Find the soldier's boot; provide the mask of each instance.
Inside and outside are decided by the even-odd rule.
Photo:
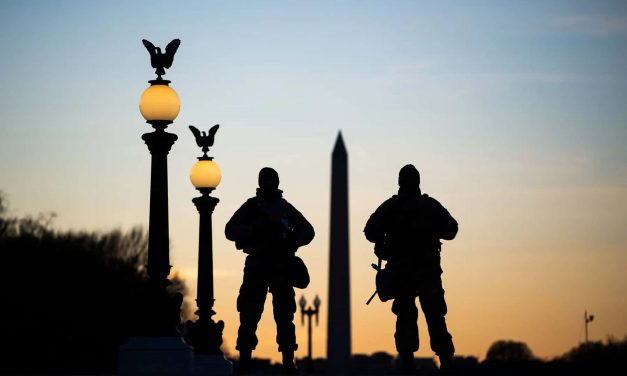
[[[282,352],[282,373],[288,375],[300,374],[294,362],[294,351],[292,350],[287,350]]]
[[[240,350],[240,354],[238,366],[236,370],[236,374],[247,374],[251,373],[252,363],[252,351],[250,350]]]
[[[414,360],[414,354],[415,353],[407,351],[409,352],[400,352],[399,355],[401,361],[400,368],[401,373],[405,375],[412,375],[416,372]]]

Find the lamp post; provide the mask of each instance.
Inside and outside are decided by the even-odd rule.
[[[150,85],[143,93],[140,100],[139,109],[146,122],[152,126],[155,131],[141,135],[151,154],[150,206],[148,236],[148,256],[147,265],[148,281],[147,288],[138,296],[139,316],[133,326],[134,334],[127,343],[120,347],[118,363],[118,372],[119,376],[136,375],[190,375],[192,368],[192,352],[190,346],[184,343],[177,328],[180,324],[180,309],[183,297],[180,293],[170,295],[166,288],[172,283],[167,279],[171,267],[169,257],[168,187],[167,176],[167,155],[178,137],[164,130],[172,123],[179,113],[180,103],[177,93],[169,85],[170,81],[165,80],[161,77],[171,65],[180,40],[176,39],[168,44],[165,54],[161,53],[161,49],[144,40],[144,45],[150,53],[152,67],[156,69],[157,78],[149,81]]]
[[[318,317],[319,309],[321,302],[317,294],[313,302],[314,308],[310,307],[306,308],[307,302],[303,294],[299,302],[301,310],[301,324],[304,325],[304,318],[306,314],[308,321],[308,348],[307,369],[307,373],[312,373],[313,368],[312,365],[312,328],[311,317],[315,315],[316,321],[316,325],[318,325]]]
[[[180,323],[180,307],[182,300],[182,295],[170,296],[165,289],[172,283],[167,278],[170,272],[169,245],[168,194],[167,169],[167,156],[178,136],[165,131],[168,125],[172,123],[180,111],[180,102],[176,91],[169,86],[170,81],[162,79],[161,75],[166,74],[161,63],[155,60],[155,56],[164,56],[150,42],[144,41],[151,55],[152,66],[157,69],[158,78],[149,81],[150,85],[142,94],[139,105],[140,111],[146,122],[154,128],[153,132],[143,134],[142,138],[145,142],[151,154],[150,211],[149,215],[147,272],[149,279],[149,290],[146,303],[143,307],[149,310],[145,323],[145,334],[152,336],[179,336],[176,326]],[[169,68],[175,51],[180,41],[176,38],[166,47],[170,60],[169,64],[165,67]]]
[[[195,373],[205,375],[215,375],[232,374],[232,364],[225,359],[221,350],[224,322],[221,320],[216,323],[211,317],[217,313],[213,310],[214,300],[212,226],[212,214],[219,200],[209,194],[219,185],[221,178],[221,172],[219,166],[207,154],[209,147],[213,145],[215,135],[220,125],[213,126],[207,134],[190,125],[190,129],[196,138],[197,144],[202,147],[203,154],[193,166],[190,173],[191,182],[201,195],[191,200],[198,210],[199,216],[198,274],[197,287],[197,309],[195,313],[198,317],[197,322],[187,321],[188,339],[195,351]]]

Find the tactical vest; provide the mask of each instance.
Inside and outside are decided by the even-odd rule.
[[[439,256],[440,242],[431,225],[434,219],[431,214],[430,207],[430,201],[427,195],[413,195],[409,196],[395,196],[388,214],[386,226],[387,228],[385,241],[390,261],[429,261],[433,264],[435,257],[439,263]]]

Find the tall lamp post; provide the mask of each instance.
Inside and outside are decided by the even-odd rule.
[[[150,204],[148,239],[148,254],[147,267],[148,281],[147,288],[138,296],[139,316],[133,326],[134,334],[127,343],[120,347],[118,363],[118,375],[166,375],[170,376],[187,375],[192,373],[193,354],[191,348],[182,339],[178,330],[180,323],[180,309],[183,297],[180,293],[170,295],[166,288],[172,283],[167,279],[171,267],[169,257],[168,187],[167,176],[167,155],[178,137],[174,134],[164,131],[178,115],[180,108],[180,102],[177,94],[169,85],[170,81],[162,79],[166,68],[170,68],[174,55],[180,44],[180,39],[175,39],[167,45],[164,53],[147,40],[142,40],[150,55],[152,67],[156,69],[157,78],[149,81],[150,85],[143,93],[140,100],[139,109],[146,122],[152,126],[155,131],[141,135],[151,154]]]
[[[310,307],[306,308],[307,302],[303,294],[299,302],[301,310],[301,324],[304,325],[304,317],[307,316],[308,320],[308,348],[307,369],[307,373],[312,373],[313,369],[312,362],[312,324],[311,319],[314,315],[316,319],[316,325],[318,325],[318,319],[319,309],[321,302],[317,294],[313,302],[314,308]]]
[[[214,142],[215,135],[220,125],[213,126],[208,133],[202,132],[190,125],[189,127],[196,139],[198,146],[202,147],[203,154],[193,166],[190,173],[191,182],[201,195],[191,200],[198,210],[199,216],[198,275],[197,286],[197,309],[195,313],[198,317],[197,322],[187,321],[188,339],[195,351],[195,373],[205,375],[221,375],[232,374],[232,365],[224,356],[220,348],[223,342],[222,337],[225,322],[221,320],[216,323],[211,317],[217,313],[213,310],[214,300],[212,226],[212,214],[219,200],[209,194],[218,186],[221,180],[221,172],[219,167],[207,153]]]
[[[164,131],[178,115],[180,110],[180,103],[177,93],[169,85],[170,81],[165,80],[161,77],[165,72],[164,68],[170,67],[180,40],[176,39],[169,43],[164,54],[147,40],[143,41],[150,54],[152,66],[156,69],[157,78],[149,81],[150,85],[142,94],[139,107],[142,115],[148,124],[155,128],[153,132],[143,134],[142,138],[145,142],[151,154],[150,210],[148,236],[148,254],[147,271],[149,279],[149,290],[146,303],[144,307],[147,311],[144,334],[151,336],[179,336],[176,326],[180,323],[180,310],[182,295],[170,296],[165,288],[172,283],[167,278],[170,272],[169,247],[167,156],[178,136]]]

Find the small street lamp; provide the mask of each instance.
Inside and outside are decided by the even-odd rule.
[[[190,129],[196,138],[197,144],[202,147],[203,154],[193,166],[190,172],[190,181],[202,195],[191,200],[199,212],[199,238],[198,253],[197,308],[195,313],[198,317],[197,322],[187,321],[188,339],[196,354],[195,365],[197,373],[214,375],[223,374],[232,374],[232,364],[225,359],[220,348],[223,342],[222,335],[225,323],[221,320],[216,323],[211,317],[217,313],[213,310],[214,300],[212,226],[212,214],[220,199],[209,195],[218,186],[221,180],[221,172],[219,167],[207,153],[214,142],[214,137],[220,125],[213,126],[208,133],[198,131],[195,127],[190,125]]]
[[[321,302],[317,294],[313,302],[315,308],[310,307],[306,308],[307,302],[303,294],[299,302],[301,310],[301,324],[304,325],[304,318],[306,314],[308,321],[308,348],[307,369],[307,373],[312,373],[313,368],[312,363],[312,326],[311,319],[315,314],[316,321],[316,325],[318,325],[319,309]]]

